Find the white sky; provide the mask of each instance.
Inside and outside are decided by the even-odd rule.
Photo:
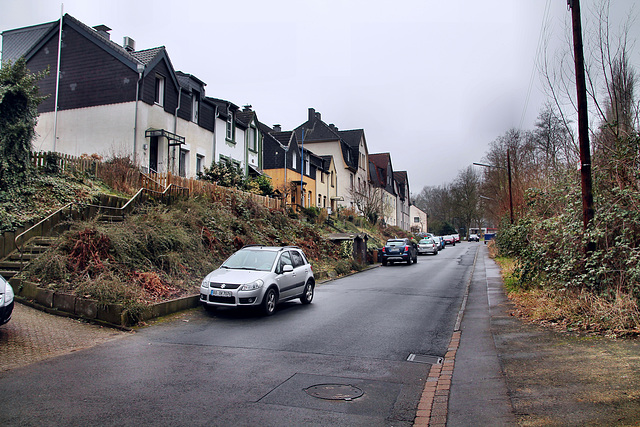
[[[345,129],[364,128],[370,153],[391,152],[394,170],[408,170],[411,193],[416,194],[424,187],[451,182],[462,169],[485,156],[489,143],[512,127],[531,130],[544,100],[539,77],[535,73],[528,103],[526,102],[542,26],[546,25],[551,44],[565,41],[565,22],[571,22],[566,0],[397,0],[393,2],[378,0],[251,0],[233,1],[153,0],[65,0],[63,10],[89,26],[104,24],[112,28],[111,39],[121,45],[124,35],[135,39],[137,50],[165,45],[175,69],[191,74],[206,82],[206,96],[226,99],[240,106],[251,103],[261,121],[269,125],[278,124],[289,131],[306,120],[309,106],[320,112],[324,121]],[[50,0],[0,0],[0,31],[58,20],[62,3]],[[636,0],[612,0],[612,23],[629,13]],[[596,0],[582,0],[583,21]],[[640,25],[634,25],[632,38],[640,39]],[[631,64],[640,69],[637,50]]]

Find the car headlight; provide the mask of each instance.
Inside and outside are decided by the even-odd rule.
[[[206,279],[202,281],[201,286],[203,288],[208,288],[209,286],[209,281],[207,281]]]
[[[263,280],[259,279],[251,283],[242,285],[240,289],[242,291],[247,291],[254,290],[258,289],[262,287],[264,283]]]

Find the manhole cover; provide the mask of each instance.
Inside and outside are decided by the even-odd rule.
[[[352,385],[338,384],[319,384],[303,389],[307,394],[313,397],[329,400],[342,400],[349,401],[361,397],[364,393],[362,390]]]

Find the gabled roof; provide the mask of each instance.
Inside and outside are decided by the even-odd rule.
[[[396,194],[394,185],[388,183],[387,177],[390,176],[395,180],[390,153],[375,153],[368,155],[370,164],[374,167],[370,167],[370,179],[375,186],[386,189],[386,191],[394,195]]]
[[[139,64],[145,66],[145,77],[158,62],[165,60],[172,72],[170,76],[176,86],[179,87],[175,72],[164,46],[138,51],[129,51],[113,41],[95,29],[88,26],[69,14],[64,14],[63,19],[63,26],[69,26],[100,48],[117,59],[137,73]],[[3,50],[7,45],[8,51],[7,56],[16,57],[24,56],[27,61],[39,51],[41,47],[54,37],[58,35],[60,20],[54,22],[33,26],[3,32]],[[3,51],[3,60],[5,60],[5,52]]]
[[[1,33],[3,37],[2,48],[2,62],[10,61],[14,62],[18,59],[23,56],[53,27],[57,25],[58,21],[47,23],[5,31]]]
[[[353,130],[337,131],[340,136],[351,148],[358,149],[361,141],[364,137],[364,129],[355,129]]]
[[[241,122],[246,126],[244,127],[249,127],[249,126],[254,119],[255,118],[257,122],[257,117],[255,111],[249,110],[241,110],[243,111],[238,111],[236,115],[236,119]]]
[[[399,195],[402,200],[409,197],[409,189],[408,176],[406,171],[399,171],[394,173],[394,180],[398,183]]]
[[[345,164],[353,171],[357,171],[360,157],[358,154],[360,139],[364,134],[362,129],[354,130],[340,131],[332,125],[328,125],[321,119],[321,115],[310,107],[308,120],[294,130],[299,140],[303,139],[305,143],[311,143],[337,141],[339,142]]]
[[[207,84],[196,77],[190,74],[185,73],[180,71],[176,71],[176,76],[179,83],[182,88],[188,91],[197,90],[195,91],[204,93],[204,87]]]

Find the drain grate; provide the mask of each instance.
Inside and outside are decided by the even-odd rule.
[[[307,394],[313,397],[328,400],[341,400],[350,401],[362,396],[365,393],[360,389],[352,385],[344,384],[319,384],[303,389]]]
[[[419,363],[422,363],[434,365],[440,365],[443,361],[443,357],[429,355],[413,354],[413,353],[408,356],[407,361]]]

